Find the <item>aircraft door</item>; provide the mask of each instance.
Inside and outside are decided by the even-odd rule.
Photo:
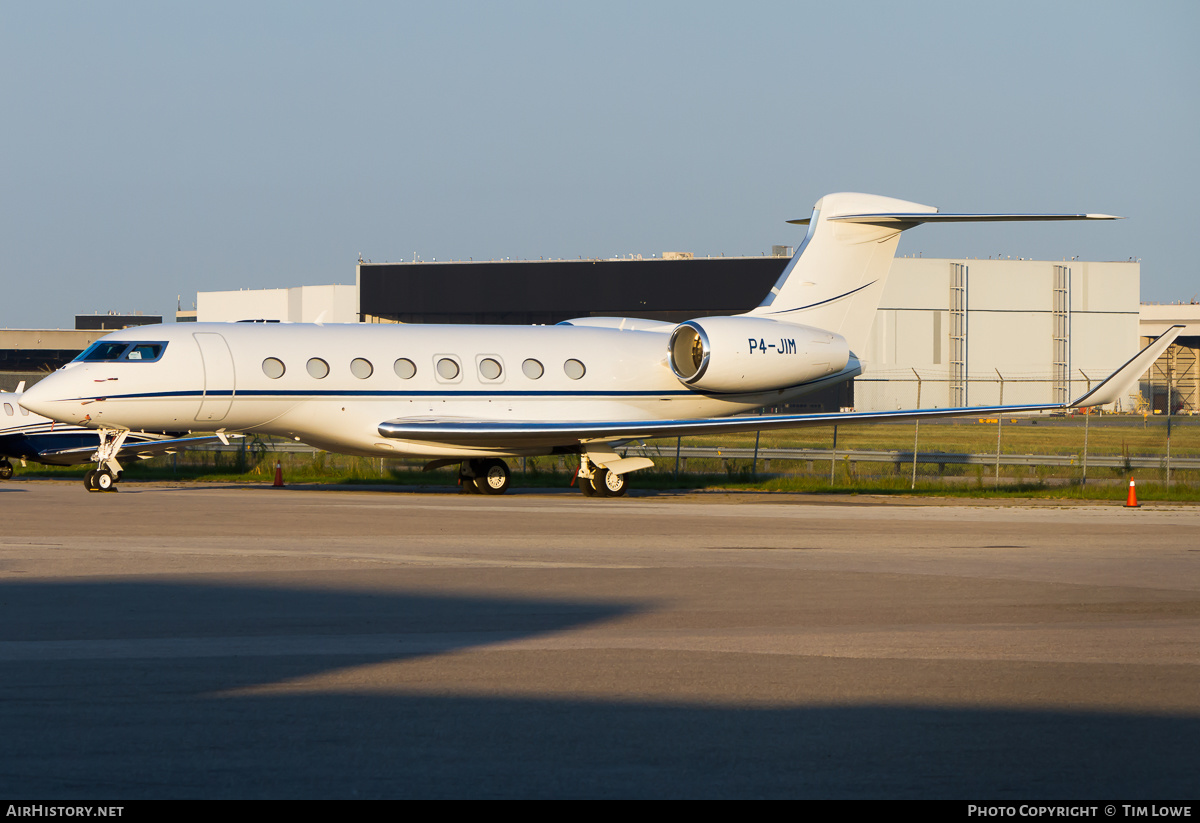
[[[228,413],[235,391],[235,371],[232,355],[227,343],[220,333],[193,333],[200,350],[204,374],[204,392],[198,412],[195,419],[199,422],[217,422],[223,420]]]

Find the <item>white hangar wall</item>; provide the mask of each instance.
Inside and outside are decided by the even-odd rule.
[[[1116,369],[1138,350],[1140,264],[1133,262],[969,260],[899,258],[894,261],[863,359],[865,373],[855,381],[855,407],[860,410],[911,408],[919,405],[926,408],[1000,403],[1012,404],[1053,402],[1079,396],[1092,382]]]

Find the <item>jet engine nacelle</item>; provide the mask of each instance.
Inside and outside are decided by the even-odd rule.
[[[726,393],[736,393],[780,389],[800,384],[839,372],[846,367],[850,355],[847,342],[841,335],[815,328],[770,319],[744,316],[720,316],[687,321],[676,327],[671,334],[668,359],[673,372],[684,384],[697,389]]]

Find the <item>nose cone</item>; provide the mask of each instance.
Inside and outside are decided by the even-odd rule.
[[[85,417],[85,413],[82,409],[79,399],[69,389],[70,380],[64,380],[62,372],[55,372],[24,391],[19,403],[31,412],[56,420],[74,423],[80,422],[77,418]]]

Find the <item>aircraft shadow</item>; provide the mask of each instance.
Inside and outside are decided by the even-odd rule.
[[[321,589],[119,581],[0,584],[0,717],[6,743],[0,752],[0,794],[49,799],[380,797],[934,797],[976,799],[1119,799],[1195,797],[1200,717],[865,705],[768,708],[660,704],[614,696],[611,700],[495,694],[385,693],[383,689],[250,692],[236,690],[369,664],[428,659],[506,640],[567,631],[630,615],[645,605]]]

